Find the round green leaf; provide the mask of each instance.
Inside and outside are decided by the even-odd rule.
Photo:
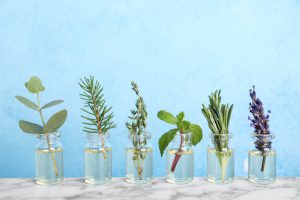
[[[164,110],[162,110],[158,112],[157,117],[162,120],[168,123],[173,124],[177,124],[178,121],[176,117],[175,117],[170,113]]]
[[[24,132],[32,134],[43,134],[43,127],[37,124],[32,123],[27,121],[21,120],[19,122],[19,126]]]
[[[16,96],[16,99],[20,101],[22,103],[29,108],[33,109],[34,110],[38,110],[38,109],[37,105],[28,99],[24,97],[20,96]]]
[[[190,124],[190,130],[192,134],[192,144],[195,146],[196,145],[201,141],[202,137],[202,130],[200,126],[196,124]]]
[[[46,133],[52,133],[57,131],[64,123],[66,119],[67,115],[67,110],[62,110],[58,112],[51,117],[47,122],[44,128],[43,132]]]
[[[36,76],[32,76],[29,81],[25,83],[25,87],[27,88],[29,92],[34,93],[36,93],[41,92],[45,90],[44,86],[42,84],[41,80]]]

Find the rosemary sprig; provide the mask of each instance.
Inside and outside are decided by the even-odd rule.
[[[80,109],[87,115],[80,115],[86,121],[82,122],[84,124],[83,131],[89,134],[99,134],[103,151],[102,150],[104,159],[106,159],[105,143],[104,136],[109,130],[115,128],[116,124],[112,122],[113,114],[111,111],[112,107],[107,107],[103,92],[103,88],[97,80],[95,80],[93,76],[88,77],[90,78],[85,77],[82,79],[80,79],[79,85],[83,90],[80,96],[84,102],[84,106]]]
[[[146,157],[146,152],[141,152],[141,148],[147,144],[147,132],[146,134],[147,121],[148,113],[147,112],[145,103],[139,92],[138,85],[134,82],[132,80],[131,84],[132,86],[132,90],[134,91],[137,96],[136,104],[135,105],[135,109],[131,109],[131,116],[127,117],[132,121],[130,122],[126,122],[126,126],[132,138],[132,142],[134,147],[134,151],[132,159],[136,168],[139,178],[142,179],[143,165],[143,161]],[[139,160],[142,159],[142,161]]]
[[[229,126],[233,105],[225,104],[221,104],[221,90],[214,91],[209,97],[209,106],[205,108],[205,105],[202,105],[202,112],[206,119],[208,123],[208,125],[212,132],[213,142],[214,140],[214,146],[216,150],[216,154],[219,160],[220,165],[222,169],[222,180],[224,182],[226,166],[227,168],[228,159],[231,155],[230,151],[228,151],[229,128]]]

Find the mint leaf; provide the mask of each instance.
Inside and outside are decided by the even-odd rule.
[[[170,113],[164,110],[162,110],[158,112],[157,117],[163,121],[168,122],[166,123],[174,124],[176,125],[178,121],[176,117],[175,117]]]
[[[169,144],[174,138],[178,130],[177,127],[176,129],[172,129],[162,135],[159,140],[159,148],[161,156],[163,156],[163,154],[165,150]]]
[[[188,121],[184,121],[186,120],[182,121],[182,129],[185,130],[189,130],[190,128],[191,123]]]
[[[179,123],[180,122],[183,120],[184,116],[184,112],[180,112],[176,117]]]
[[[201,140],[202,138],[202,130],[200,126],[196,124],[190,124],[190,130],[192,134],[192,145],[194,145],[194,146],[198,144]]]

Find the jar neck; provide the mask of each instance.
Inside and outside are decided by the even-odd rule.
[[[217,134],[211,133],[210,136],[211,141],[214,146],[215,150],[218,151],[226,151],[230,148],[229,146],[229,142],[230,144],[231,138],[234,136],[230,133],[224,134]]]
[[[146,147],[151,137],[151,134],[148,132],[143,132],[143,133],[139,135],[135,135],[129,134],[128,137],[130,141],[130,142],[133,146],[135,148],[140,149]]]
[[[191,143],[192,138],[192,134],[189,132],[182,133],[178,132],[177,132],[172,142],[172,147],[175,148],[179,148],[181,146],[182,148],[187,147],[191,147],[192,145],[192,141]]]
[[[109,135],[110,137],[109,133],[103,134],[92,133],[88,133],[86,134],[87,142],[87,147],[96,148],[102,147],[106,147],[109,146]]]
[[[252,132],[254,133],[251,133],[251,136],[254,140],[254,144],[256,149],[263,152],[267,152],[271,150],[272,148],[272,140],[274,139],[275,135],[270,133],[266,134],[257,134],[256,132]]]
[[[61,137],[60,133],[56,132],[55,133],[51,133],[47,134],[47,137],[46,134],[42,134],[37,137],[39,140],[38,147],[44,148],[48,148],[49,144],[50,145],[52,149],[53,148],[60,147],[61,146],[60,137]]]

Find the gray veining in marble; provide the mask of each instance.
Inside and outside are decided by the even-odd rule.
[[[236,179],[233,184],[217,185],[209,183],[203,178],[195,178],[192,184],[184,185],[176,185],[168,183],[163,179],[155,179],[151,184],[139,186],[130,184],[119,178],[114,178],[111,183],[104,185],[90,185],[86,184],[79,179],[65,179],[63,185],[49,186],[40,186],[35,184],[33,180],[27,179],[0,179],[0,199],[10,200],[11,199],[28,200],[41,199],[45,200],[50,199],[64,200],[73,199],[90,199],[125,200],[133,200],[137,199],[142,200],[218,200],[216,199],[229,200],[300,200],[300,178],[279,178],[274,184],[268,185],[259,185],[251,183],[244,178]]]

